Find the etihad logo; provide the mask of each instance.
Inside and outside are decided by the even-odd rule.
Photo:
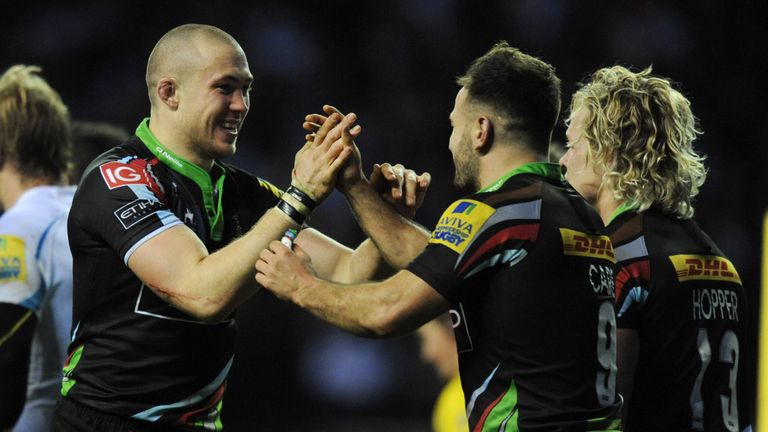
[[[733,264],[727,258],[716,256],[694,255],[675,255],[669,257],[675,268],[678,279],[680,282],[692,280],[715,280],[731,282],[741,284],[740,278]]]
[[[615,257],[612,245],[608,236],[588,234],[578,231],[560,227],[560,231],[563,244],[563,251],[565,255],[569,255],[596,258],[610,261],[615,263]]]

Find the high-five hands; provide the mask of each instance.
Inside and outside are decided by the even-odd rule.
[[[343,132],[349,136],[360,134],[360,127],[353,124],[357,121],[357,116],[353,113],[343,116],[337,113],[333,113],[327,117],[323,123],[301,149],[296,153],[291,184],[307,194],[318,203],[328,196],[332,191],[336,183],[337,174],[353,153],[354,149],[343,143],[342,137]]]
[[[416,212],[421,205],[431,182],[431,175],[427,172],[417,175],[415,171],[406,168],[400,164],[375,164],[368,180],[373,188],[378,192],[385,201],[393,205],[399,213],[408,218],[413,218]],[[360,153],[353,140],[361,133],[360,125],[356,125],[351,129],[347,128],[342,130],[340,140],[343,148],[350,148],[352,153],[341,172],[337,181],[337,188],[344,192],[351,186],[360,182],[365,178],[362,171]],[[316,142],[326,128],[328,121],[343,114],[336,108],[330,105],[323,105],[323,111],[328,115],[316,114],[308,114],[302,127],[309,132],[306,136],[307,143]]]

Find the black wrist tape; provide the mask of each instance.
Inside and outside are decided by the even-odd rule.
[[[317,203],[307,194],[294,186],[291,186],[285,191],[309,209],[310,211],[317,207]]]
[[[278,209],[287,215],[293,220],[300,226],[305,222],[305,216],[296,209],[289,203],[281,199],[276,206],[277,210]]]

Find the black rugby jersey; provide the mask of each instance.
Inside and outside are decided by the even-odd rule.
[[[74,259],[74,290],[73,337],[64,371],[62,395],[104,412],[151,422],[174,424],[185,430],[221,430],[220,415],[226,380],[233,359],[236,326],[233,317],[214,325],[205,324],[167,304],[136,277],[126,265],[133,251],[146,241],[172,226],[184,224],[194,231],[211,253],[247,232],[267,210],[278,202],[280,191],[270,184],[234,167],[216,162],[211,174],[173,154],[154,138],[145,119],[130,140],[98,157],[89,167],[76,193],[68,221],[69,240]]]
[[[440,293],[451,305],[463,387],[470,429],[477,431],[596,431],[619,430],[621,401],[615,390],[616,367],[615,318],[613,305],[614,275],[613,251],[608,237],[601,235],[602,224],[597,214],[575,192],[563,185],[557,164],[534,163],[514,170],[488,188],[451,204],[441,217],[426,250],[407,268]]]
[[[749,410],[739,372],[744,368],[747,314],[744,291],[737,270],[706,234],[691,219],[681,219],[653,209],[641,213],[624,211],[614,218],[607,228],[613,243],[619,269],[616,282],[617,324],[619,328],[638,331],[639,354],[631,397],[627,408],[625,431],[741,431],[749,425]]]

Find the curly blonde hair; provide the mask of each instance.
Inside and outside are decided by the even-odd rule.
[[[640,212],[653,206],[682,218],[691,218],[694,213],[692,202],[705,180],[707,171],[703,163],[704,157],[693,149],[693,141],[702,133],[690,108],[690,101],[673,87],[670,80],[651,75],[651,67],[636,73],[620,66],[597,70],[573,96],[569,122],[581,108],[587,108],[582,135],[589,141],[588,158],[594,158],[594,165],[605,168],[602,187],[609,187],[617,200],[629,203]]]

